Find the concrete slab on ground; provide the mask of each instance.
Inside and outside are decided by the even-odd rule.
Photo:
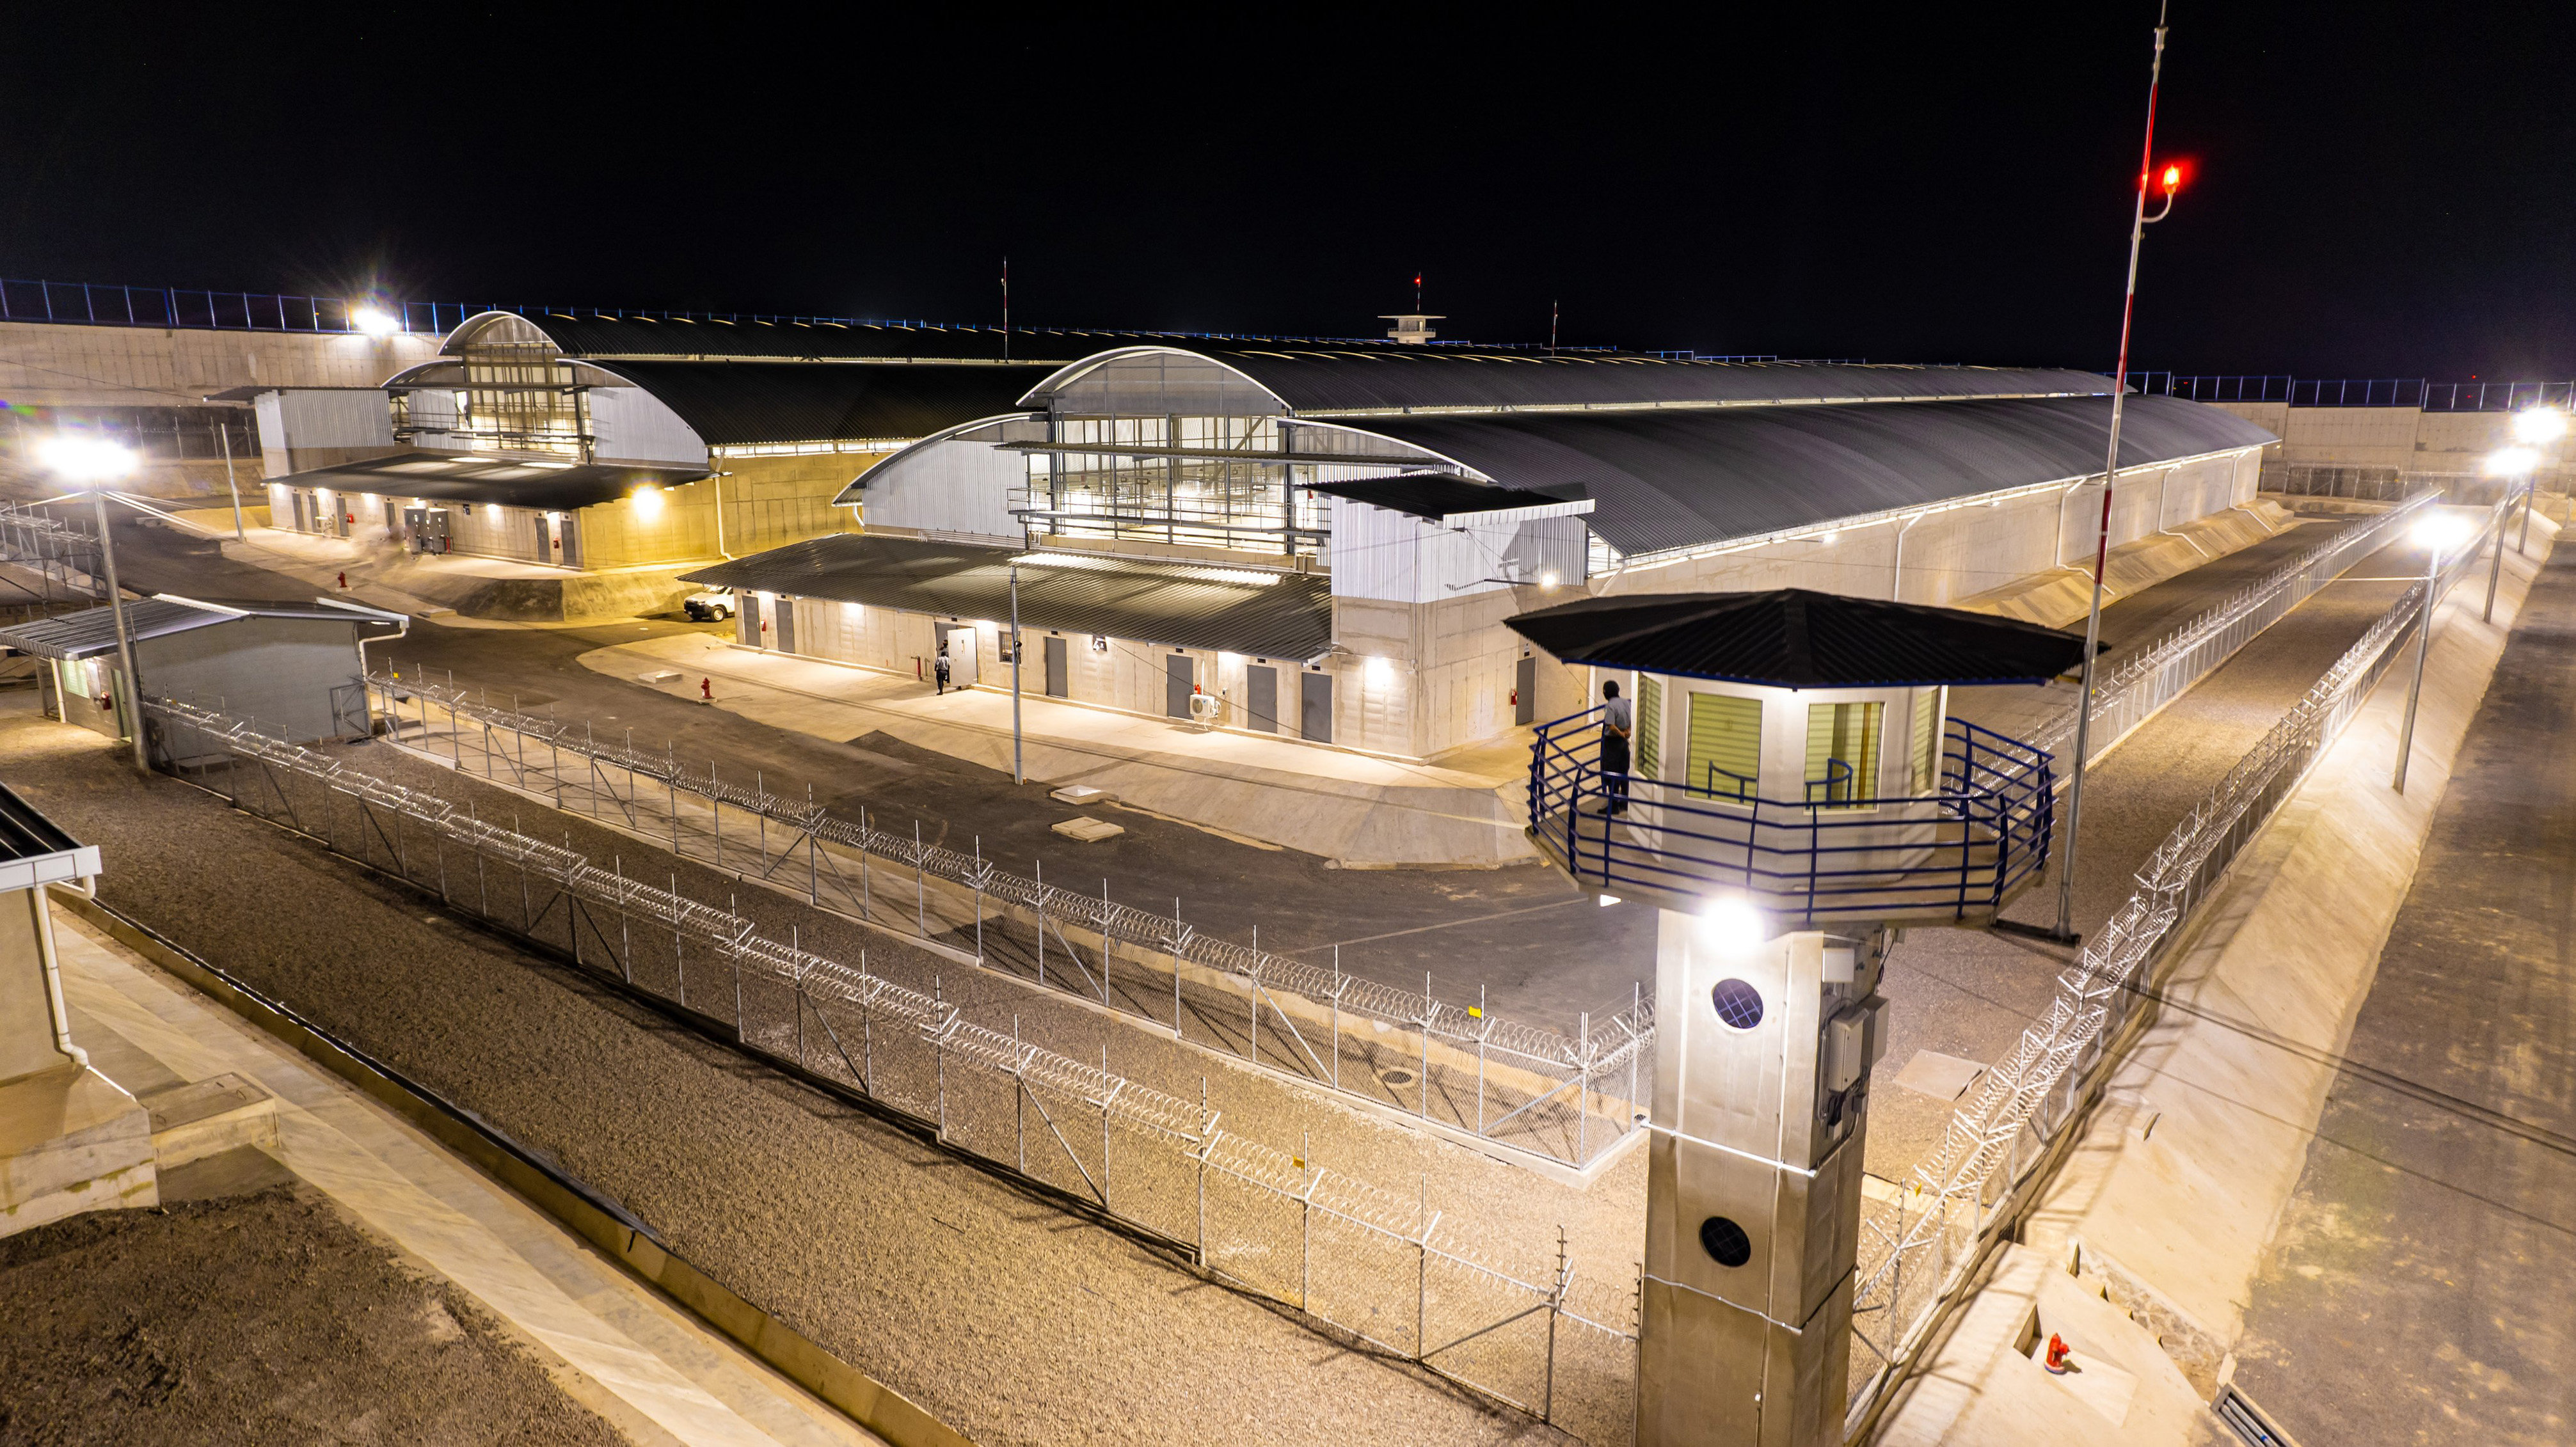
[[[1086,785],[1111,792],[1120,806],[1195,825],[1228,837],[1301,850],[1350,867],[1491,866],[1535,860],[1516,807],[1524,779],[1525,749],[1480,772],[1448,765],[1411,763],[1125,714],[1022,695],[1023,760],[1029,778],[1051,786]],[[703,634],[681,634],[603,649],[582,656],[584,666],[622,680],[679,669],[681,678],[650,685],[674,698],[698,698],[700,680],[714,680],[717,707],[778,727],[837,741],[878,733],[1005,772],[1012,760],[1012,701],[1007,689],[938,689],[910,677],[738,646]]]

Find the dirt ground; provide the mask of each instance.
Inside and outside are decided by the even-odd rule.
[[[143,1210],[92,1212],[0,1239],[0,1443],[42,1444],[511,1444],[515,1447],[610,1447],[627,1439],[559,1390],[534,1352],[462,1291],[408,1268],[389,1248],[350,1225],[324,1198],[290,1183]]]

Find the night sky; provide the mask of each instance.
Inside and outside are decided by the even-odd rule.
[[[18,7],[0,45],[0,276],[348,295],[375,283],[401,299],[997,321],[1003,254],[1009,253],[1016,323],[1365,335],[1410,300],[1417,269],[1446,336],[1542,343],[1557,300],[1566,343],[1738,353],[2110,367],[2154,13],[2152,0],[2025,6],[1596,8],[1584,6],[1120,9],[1058,6],[1037,19],[960,6],[840,10],[391,7]],[[2174,218],[2148,232],[2134,360],[2148,369],[2446,378],[2576,376],[2576,108],[2567,103],[2576,6],[2267,5],[2178,0],[2157,149],[2196,166]]]

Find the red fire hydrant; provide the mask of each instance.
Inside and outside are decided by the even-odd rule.
[[[2064,1374],[2071,1368],[2071,1350],[2059,1334],[2051,1333],[2044,1361],[2045,1369],[2054,1374]]]
[[[702,696],[702,701],[711,703],[713,699],[711,678],[702,678],[701,684]]]
[[[337,581],[338,587],[345,590],[349,585],[346,575],[345,570],[340,570],[337,575]]]

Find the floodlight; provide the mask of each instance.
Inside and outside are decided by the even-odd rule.
[[[2439,554],[2447,552],[2468,538],[2475,530],[2475,525],[2469,517],[2449,510],[2432,514],[2419,521],[2413,530],[2414,539]]]
[[[2528,444],[2540,444],[2556,441],[2568,431],[2568,415],[2556,409],[2544,407],[2532,407],[2515,414],[2512,425],[2515,440]]]
[[[2484,470],[2492,475],[2509,476],[2524,476],[2533,471],[2539,463],[2539,455],[2533,448],[2515,446],[2501,449],[2488,455],[2484,462]]]
[[[1761,910],[1740,894],[1728,893],[1712,897],[1701,909],[1699,928],[1702,943],[1722,953],[1743,954],[1760,946],[1769,936],[1768,925]]]
[[[102,439],[76,434],[60,434],[40,445],[40,456],[47,468],[70,484],[95,483],[124,477],[134,469],[135,457],[126,447]]]
[[[638,519],[649,522],[659,518],[663,509],[664,499],[660,488],[653,486],[646,486],[639,489],[631,496]]]
[[[353,327],[362,334],[373,336],[385,336],[400,330],[400,324],[393,316],[378,308],[370,306],[353,308],[350,319]]]

